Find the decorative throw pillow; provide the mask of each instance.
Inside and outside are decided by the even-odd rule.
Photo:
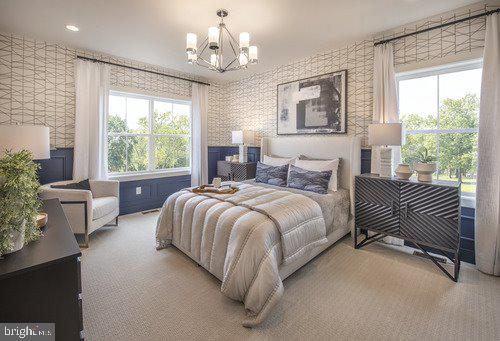
[[[274,166],[281,166],[291,164],[294,162],[295,158],[271,157],[273,156],[264,155],[263,159],[263,163],[267,165]]]
[[[328,185],[332,174],[332,170],[322,171],[312,171],[300,168],[291,164],[289,172],[287,183],[287,187],[299,189],[307,191],[315,192],[321,194],[326,194],[328,190]]]
[[[332,174],[329,181],[328,190],[334,191],[338,191],[338,167],[341,159],[326,160],[322,160],[302,159],[302,155],[301,158],[295,161],[294,165],[301,168],[312,171],[326,171],[331,170]]]
[[[67,184],[61,185],[51,185],[51,188],[62,189],[67,189],[86,190],[91,190],[90,186],[89,179],[86,179],[79,182],[75,182]]]
[[[272,185],[284,187],[287,185],[287,177],[288,169],[289,165],[287,164],[280,166],[274,166],[268,165],[258,162],[257,164],[255,181],[257,182],[270,184]]]

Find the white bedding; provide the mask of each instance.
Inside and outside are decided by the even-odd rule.
[[[244,302],[248,317],[243,323],[246,327],[260,324],[268,315],[283,293],[283,287],[279,272],[279,266],[290,264],[307,255],[326,241],[326,228],[321,207],[314,200],[298,193],[248,184],[236,183],[240,189],[235,195],[225,195],[209,194],[197,195],[188,190],[182,190],[170,196],[164,204],[158,222],[156,234],[158,249],[172,243],[222,281],[221,290],[227,297]]]

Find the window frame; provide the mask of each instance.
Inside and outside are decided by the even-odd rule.
[[[405,80],[416,79],[425,77],[436,76],[457,72],[466,71],[483,68],[483,60],[481,59],[472,60],[451,64],[442,65],[438,67],[401,72],[396,74],[396,87],[398,106],[398,117],[401,117],[401,113],[399,107],[399,96],[400,82]],[[443,134],[460,133],[478,133],[478,128],[439,129],[440,119],[440,101],[439,78],[437,76],[437,129],[424,129],[410,130],[404,129],[404,135],[434,134],[436,137],[436,149],[437,157],[439,154],[439,136]],[[475,206],[475,201],[476,193],[462,192],[462,202],[466,206]],[[437,166],[436,172],[439,180],[439,157],[436,162]]]
[[[192,161],[192,104],[191,100],[185,99],[178,99],[145,94],[113,89],[111,89],[108,96],[117,96],[126,98],[130,98],[148,100],[148,105],[149,109],[148,116],[148,133],[111,133],[106,129],[106,139],[110,136],[129,136],[148,137],[148,162],[146,170],[136,171],[114,172],[110,172],[108,167],[108,174],[110,178],[117,179],[121,178],[132,179],[149,178],[169,174],[173,176],[180,175],[187,175],[191,173]],[[153,132],[154,116],[154,105],[155,101],[168,103],[172,105],[172,111],[174,104],[189,105],[189,112],[190,134],[158,134]],[[189,167],[184,167],[155,169],[155,137],[176,137],[189,139]],[[125,120],[127,120],[127,104],[125,107]],[[108,121],[109,119],[109,103],[108,105]]]

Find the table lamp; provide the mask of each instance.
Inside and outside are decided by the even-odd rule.
[[[389,146],[401,146],[402,138],[402,123],[377,123],[368,125],[368,144],[372,146],[381,146],[380,151],[380,177],[391,177],[392,157],[392,148]]]
[[[240,130],[236,131],[232,131],[232,143],[234,144],[238,144],[239,146],[239,162],[247,162],[248,158],[247,157],[247,145],[249,144],[253,144],[254,142],[254,132],[249,130]]]
[[[6,150],[10,150],[15,153],[24,150],[31,151],[34,160],[49,159],[50,155],[49,127],[29,125],[0,125],[0,157],[3,156]]]

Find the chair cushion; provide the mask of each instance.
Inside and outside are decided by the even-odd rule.
[[[111,213],[117,208],[118,208],[118,198],[109,196],[107,197],[93,198],[92,202],[93,210],[93,215],[92,219],[95,220],[99,219]]]

